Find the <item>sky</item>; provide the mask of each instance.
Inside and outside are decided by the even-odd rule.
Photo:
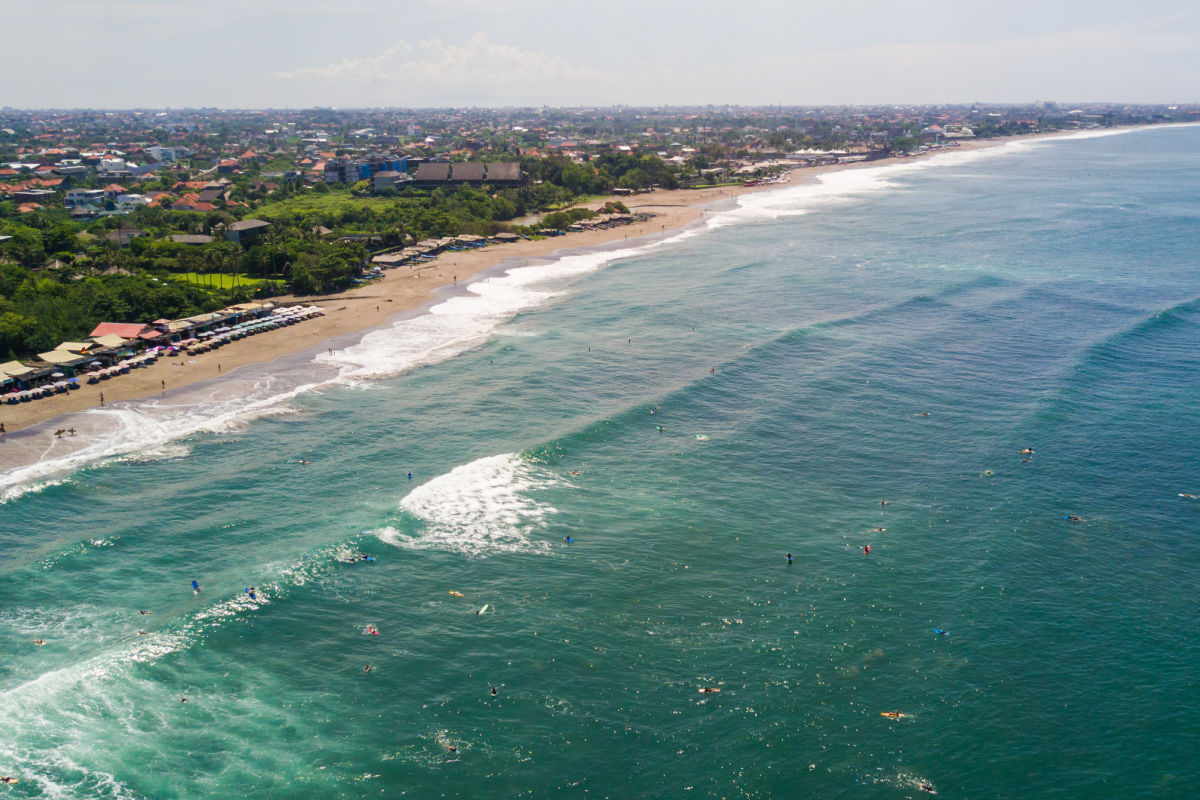
[[[1200,103],[1200,5],[1191,0],[920,0],[789,0],[331,0],[5,0],[0,7],[8,56],[0,78],[0,106],[19,108],[175,108],[208,106],[223,108],[670,105],[799,105],[1065,102]]]

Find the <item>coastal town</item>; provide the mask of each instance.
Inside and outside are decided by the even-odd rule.
[[[321,314],[311,301],[368,286],[394,271],[419,280],[453,256],[489,248],[640,225],[665,212],[652,198],[679,191],[698,201],[706,190],[739,190],[782,182],[793,171],[908,157],[999,137],[1194,120],[1200,108],[1170,106],[1068,108],[1048,103],[1018,108],[1003,107],[538,109],[223,111],[218,109],[101,111],[0,111],[0,403],[10,406],[41,401],[117,377],[161,357],[199,355],[236,340]]]

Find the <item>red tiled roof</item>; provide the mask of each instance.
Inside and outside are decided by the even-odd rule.
[[[138,337],[147,326],[141,323],[111,323],[105,322],[100,324],[88,335],[92,338],[112,334],[127,339]]]

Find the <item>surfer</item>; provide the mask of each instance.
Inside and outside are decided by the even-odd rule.
[[[143,636],[148,635],[148,632],[139,630],[137,633],[138,636]]]
[[[77,430],[72,427],[68,428],[68,430],[69,436],[74,436],[76,435],[76,431]]]
[[[368,625],[366,628],[366,633],[374,636],[378,636],[379,632],[374,625]]]
[[[180,703],[184,703],[188,702],[188,699],[184,696],[180,695]]]
[[[930,416],[930,412],[926,411],[922,412],[921,412],[916,416],[922,417],[926,417]]]
[[[568,474],[573,476],[577,476],[581,474],[581,472],[579,471],[568,471]]]
[[[655,426],[657,431],[661,432],[665,432],[666,430],[667,429],[663,426]]]
[[[364,673],[368,673],[372,671],[372,667],[370,664],[366,664],[363,669]]]
[[[373,562],[375,559],[367,554],[359,553],[359,560],[364,561]]]
[[[1081,522],[1082,518],[1076,515],[1065,515],[1062,519],[1073,522]]]
[[[887,528],[881,527],[877,527],[872,529],[872,532],[885,532]]]
[[[412,472],[408,472],[407,475],[407,479],[411,480],[413,476],[413,474]]]
[[[499,694],[496,687],[492,687],[490,691],[491,696],[495,697]]]
[[[889,503],[890,502],[885,499],[881,499],[880,504],[881,506],[885,506],[889,504]]]
[[[884,711],[886,712],[881,712],[881,716],[894,719],[907,717],[906,715],[900,712],[896,711]]]
[[[718,687],[699,687],[699,693],[718,693],[722,690]]]
[[[1031,455],[1035,452],[1033,448],[1029,447],[1017,451],[1020,455]]]
[[[151,612],[148,610],[140,610],[138,611],[139,615],[149,615]]]
[[[934,787],[927,783],[919,783],[918,788],[923,791],[933,794],[937,793]]]
[[[0,776],[0,783],[9,784],[13,784],[18,783],[18,779],[14,777],[6,776]]]
[[[200,589],[197,581],[193,580],[191,583],[193,590],[194,594],[198,595],[200,593]]]
[[[444,746],[448,752],[453,753],[457,753],[457,747],[450,745],[444,745]]]
[[[66,432],[66,429],[59,429],[55,431],[54,436],[57,438],[61,438],[62,434]]]
[[[944,629],[934,629],[933,632],[937,635],[946,636],[950,636],[949,632]]]
[[[793,557],[791,553],[787,553],[786,556],[786,560],[788,564],[794,563],[793,562]]]
[[[870,545],[869,544],[864,546],[863,551],[864,555],[869,555],[871,551]]]
[[[252,587],[246,587],[244,590],[252,600],[256,600],[256,592],[255,587],[251,586]]]
[[[35,645],[42,646],[46,644],[45,640],[39,639],[34,639],[33,642]]]
[[[569,536],[565,536],[564,538],[563,536],[563,541],[567,543],[574,543],[575,539],[574,538]]]

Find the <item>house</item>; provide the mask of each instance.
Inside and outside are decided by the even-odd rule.
[[[271,225],[267,220],[249,219],[233,223],[226,227],[225,232],[226,239],[244,246],[251,245],[264,235]]]
[[[181,244],[194,245],[203,245],[212,243],[214,240],[213,236],[200,234],[174,234],[167,237],[173,242]]]
[[[89,205],[98,206],[103,203],[106,198],[105,190],[101,189],[71,189],[66,192],[64,202],[64,207],[69,209],[85,205]]]

